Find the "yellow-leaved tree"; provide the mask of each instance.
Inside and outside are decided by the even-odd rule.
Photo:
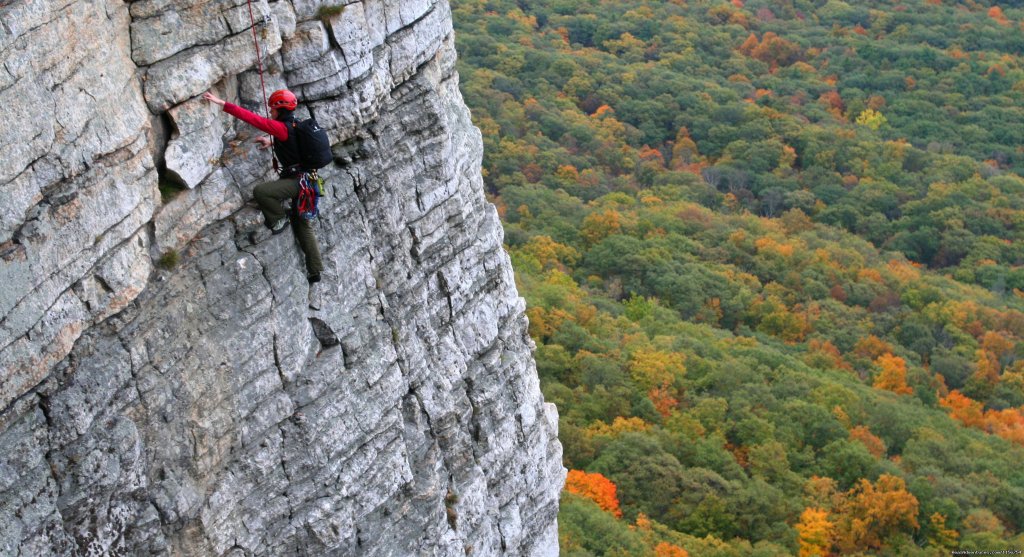
[[[881,113],[875,110],[868,108],[861,112],[856,118],[855,123],[873,130],[878,130],[884,125],[888,123],[887,118]]]
[[[881,549],[885,541],[897,533],[911,533],[919,528],[917,518],[919,503],[916,497],[908,491],[903,478],[883,473],[874,484],[862,478],[856,486],[847,493],[845,499],[838,510],[836,545],[840,554],[846,554]]]
[[[822,509],[808,507],[802,512],[799,523],[795,527],[799,535],[799,557],[825,557],[829,555],[832,544],[832,538],[835,526],[828,518],[828,512]]]
[[[878,357],[874,362],[882,369],[876,377],[873,385],[875,388],[892,391],[898,394],[912,394],[913,390],[907,385],[906,381],[907,367],[904,359],[890,353],[886,353]]]

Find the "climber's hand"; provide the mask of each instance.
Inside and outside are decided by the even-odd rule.
[[[218,105],[223,106],[226,102],[222,99],[221,99],[212,93],[208,91],[201,96],[206,100]]]
[[[268,136],[262,136],[255,138],[255,142],[259,144],[259,149],[265,149],[271,147],[273,142],[272,138]]]

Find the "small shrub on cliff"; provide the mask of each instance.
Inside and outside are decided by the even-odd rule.
[[[317,14],[318,18],[325,22],[329,19],[339,15],[343,13],[345,9],[345,5],[338,5],[336,6],[324,6],[320,7]]]
[[[157,262],[157,264],[160,268],[168,271],[174,269],[178,264],[180,260],[180,257],[177,251],[172,249],[167,251],[161,256]]]
[[[161,197],[161,202],[164,204],[168,203],[180,194],[184,189],[182,186],[168,179],[161,177],[159,180],[158,185]]]

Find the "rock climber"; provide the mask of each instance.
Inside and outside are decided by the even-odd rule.
[[[301,165],[298,143],[295,137],[289,135],[289,123],[294,120],[293,113],[297,106],[297,97],[289,90],[277,90],[270,95],[268,103],[271,119],[266,118],[219,98],[211,92],[204,93],[203,98],[212,103],[222,106],[223,111],[270,135],[257,137],[255,141],[264,149],[273,146],[276,158],[274,167],[279,173],[279,179],[261,183],[255,186],[253,194],[265,218],[265,223],[274,235],[279,234],[291,223],[295,235],[304,254],[307,270],[307,279],[311,286],[321,280],[323,265],[318,245],[310,221],[300,217],[294,210],[286,214],[281,202],[299,195],[299,178],[305,170]]]

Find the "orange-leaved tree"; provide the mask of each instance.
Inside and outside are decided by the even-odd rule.
[[[886,342],[874,335],[870,335],[859,340],[855,346],[853,351],[856,355],[873,360],[875,360],[884,354],[892,352],[893,348],[890,344]]]
[[[1008,408],[1001,410],[988,410],[985,414],[985,426],[986,430],[1002,438],[1024,446],[1024,415],[1019,408]]]
[[[953,390],[945,397],[939,400],[940,405],[950,410],[950,416],[968,427],[983,428],[985,423],[983,408],[982,404],[964,395],[959,390]]]
[[[594,501],[601,509],[611,513],[617,518],[621,518],[622,514],[616,494],[617,489],[614,483],[600,473],[589,473],[579,470],[570,470],[567,476],[565,486],[566,491],[585,497]]]
[[[807,352],[804,357],[804,361],[813,367],[852,370],[852,367],[842,357],[842,355],[838,348],[828,340],[811,339],[808,343]]]
[[[668,542],[660,542],[654,549],[655,557],[689,557],[689,553],[684,549]]]
[[[1002,9],[998,6],[992,6],[988,11],[988,16],[1001,25],[1008,26],[1010,25],[1010,22],[1005,15]]]
[[[648,391],[648,397],[653,404],[657,412],[662,416],[667,418],[678,405],[679,401],[676,395],[676,390],[668,385],[654,387]]]
[[[768,31],[762,37],[758,44],[754,45],[749,36],[740,48],[741,52],[768,64],[773,67],[789,65],[798,60],[802,52],[798,44],[779,37],[775,32]]]
[[[1005,335],[995,331],[986,331],[980,340],[980,347],[976,352],[977,361],[976,368],[973,378],[978,381],[992,385],[998,382],[1003,366],[1004,361],[1012,357],[1016,344],[1013,340]]]
[[[984,410],[983,404],[964,395],[955,389],[938,401],[940,405],[950,410],[950,416],[968,427],[979,429],[1024,446],[1024,414],[1020,409],[1012,408],[1000,410]]]
[[[850,438],[861,442],[874,457],[881,458],[886,454],[886,447],[884,441],[875,435],[864,425],[853,427],[850,431]]]

